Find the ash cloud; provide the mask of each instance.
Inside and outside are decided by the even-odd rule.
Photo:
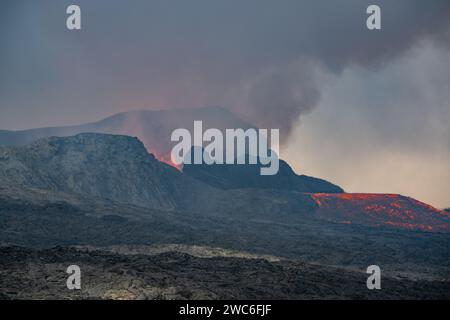
[[[312,63],[300,63],[284,68],[272,68],[263,72],[253,79],[242,85],[242,91],[236,102],[230,103],[234,108],[235,112],[241,114],[247,121],[252,122],[260,128],[277,128],[281,130],[281,141],[284,142],[289,135],[294,123],[293,119],[297,119],[302,115],[312,110],[318,103],[320,96],[320,87],[317,82],[317,71]]]
[[[149,1],[140,0],[76,1],[82,8],[83,29],[79,32],[70,32],[65,29],[65,9],[72,1],[58,1],[6,0],[3,4],[0,35],[4,45],[0,54],[0,106],[0,129],[20,129],[40,126],[72,124],[100,118],[112,113],[134,109],[156,109],[218,105],[229,107],[249,121],[261,126],[282,129],[284,141],[297,120],[316,107],[320,100],[323,83],[320,75],[325,72],[336,75],[353,65],[376,69],[408,51],[418,41],[427,38],[444,45],[449,43],[449,22],[450,2],[446,0],[425,1],[421,0],[378,1],[372,0],[340,0],[339,4],[325,0],[304,1],[284,0],[210,1],[206,0],[174,1],[157,0]],[[365,25],[366,9],[369,4],[379,4],[382,9],[382,31],[368,31]]]
[[[322,1],[310,6],[322,14],[312,17],[302,17],[303,25],[310,26],[308,36],[302,37],[302,30],[297,34],[291,34],[292,39],[286,38],[286,43],[291,43],[294,51],[301,56],[290,56],[286,61],[295,61],[290,63],[276,63],[272,67],[262,71],[242,86],[245,92],[241,97],[240,103],[231,103],[239,113],[256,124],[265,127],[270,126],[280,128],[285,133],[282,137],[282,142],[286,141],[300,117],[314,109],[318,104],[327,77],[322,77],[325,72],[336,78],[347,68],[358,66],[375,72],[399,57],[409,53],[414,46],[425,40],[446,47],[450,46],[450,20],[447,15],[450,10],[450,2],[442,1],[429,2],[411,1],[341,1],[339,7],[332,10]],[[379,4],[382,9],[382,31],[368,31],[365,27],[366,16],[362,14],[369,4]]]

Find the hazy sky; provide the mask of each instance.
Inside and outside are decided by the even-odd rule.
[[[233,110],[247,120],[260,126],[282,129],[284,157],[300,172],[329,179],[351,192],[394,192],[412,196],[440,207],[450,204],[450,0],[397,0],[393,1],[357,0],[215,0],[120,0],[59,0],[3,0],[0,14],[0,129],[16,129],[81,123],[100,119],[119,111],[221,105]],[[382,11],[382,31],[370,31],[365,27],[366,9],[369,4],[380,4]],[[82,31],[68,31],[65,25],[67,5],[79,4],[82,10]]]

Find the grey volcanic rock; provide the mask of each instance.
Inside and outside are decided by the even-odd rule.
[[[19,131],[10,131],[0,130],[0,146],[25,146],[38,139],[55,136],[60,137],[66,137],[89,132],[138,137],[144,144],[148,151],[164,162],[170,163],[171,139],[171,134],[174,129],[181,128],[192,130],[194,121],[200,119],[203,123],[203,129],[214,128],[221,130],[229,128],[239,128],[246,129],[255,127],[243,121],[227,109],[219,107],[206,107],[204,108],[189,108],[154,111],[135,111],[120,113],[96,122],[74,126],[42,128]],[[283,160],[280,164],[280,171],[277,176],[260,178],[259,169],[254,166],[202,166],[185,169],[186,173],[212,186],[226,189],[247,188],[270,188],[286,190],[293,190],[303,192],[320,192],[329,193],[342,192],[341,188],[323,180],[302,175],[298,177],[287,164]]]
[[[3,185],[27,187],[53,191],[73,193],[108,199],[126,203],[131,203],[154,208],[173,209],[178,205],[177,199],[183,199],[187,190],[195,189],[196,182],[183,176],[178,170],[155,159],[153,155],[149,154],[142,143],[137,138],[87,133],[71,137],[63,138],[52,137],[39,140],[27,146],[21,147],[0,147],[0,179]]]
[[[446,233],[415,232],[386,228],[376,228],[327,222],[315,219],[310,213],[301,214],[279,209],[266,203],[269,210],[250,212],[248,203],[241,211],[233,198],[227,200],[234,204],[235,213],[206,210],[195,212],[164,211],[121,204],[105,200],[65,195],[60,198],[51,193],[40,195],[41,191],[37,191],[30,196],[20,191],[4,197],[1,191],[0,196],[0,243],[43,248],[58,245],[104,246],[178,244],[223,248],[234,251],[243,251],[261,256],[268,255],[360,270],[372,264],[382,265],[384,274],[399,277],[430,279],[450,279],[450,263],[448,246],[450,235]],[[255,197],[255,208],[265,199]],[[280,202],[285,201],[275,197]]]
[[[28,246],[83,245],[106,246],[126,244],[151,245],[165,243],[211,246],[266,255],[275,255],[349,268],[379,264],[384,266],[385,273],[437,279],[448,278],[450,260],[448,256],[448,234],[436,234],[398,230],[391,228],[375,228],[326,222],[314,214],[319,207],[311,195],[296,191],[258,188],[230,189],[219,189],[196,180],[154,158],[136,138],[90,133],[72,137],[43,139],[24,147],[0,147],[0,243],[18,244]]]
[[[90,133],[85,133],[70,137],[55,137],[40,139],[29,145],[17,147],[0,147],[0,178],[6,191],[11,188],[24,190],[31,189],[46,190],[53,194],[60,193],[74,194],[105,199],[121,203],[126,203],[153,209],[210,212],[216,214],[222,213],[247,215],[262,214],[266,212],[275,213],[285,211],[294,213],[309,212],[317,206],[309,196],[295,192],[272,191],[255,189],[226,191],[214,188],[179,171],[175,168],[157,160],[153,155],[149,154],[143,144],[135,137]]]
[[[183,165],[183,173],[212,186],[223,189],[259,188],[266,189],[289,190],[311,193],[340,193],[345,192],[341,188],[327,181],[320,179],[303,175],[297,175],[285,161],[279,160],[279,172],[275,175],[261,175],[260,172],[261,165],[259,163],[254,165],[241,165],[235,164],[225,165],[189,164]]]
[[[170,252],[154,255],[122,255],[98,251],[77,250],[73,248],[59,247],[40,251],[16,247],[2,247],[0,251],[0,299],[121,299],[125,300],[146,299],[345,299],[450,299],[450,281],[414,281],[383,276],[383,290],[367,290],[365,283],[367,276],[363,269],[355,271],[285,260],[272,262],[264,259],[247,259],[227,257],[200,258],[178,252]],[[66,268],[72,264],[78,264],[86,276],[82,280],[82,290],[67,291],[65,284],[67,279]]]

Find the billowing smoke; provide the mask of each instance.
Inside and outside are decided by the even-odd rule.
[[[260,128],[276,128],[281,130],[281,137],[283,143],[289,134],[295,121],[301,115],[312,110],[317,103],[320,95],[316,72],[311,63],[299,63],[283,68],[271,68],[262,72],[241,87],[242,93],[238,95],[239,99],[232,105],[237,113]]]
[[[245,81],[238,87],[244,93],[236,95],[233,103],[229,103],[237,113],[259,126],[280,128],[282,132],[281,141],[286,142],[294,126],[298,124],[301,117],[316,107],[321,98],[322,91],[328,79],[338,77],[342,71],[355,66],[375,71],[408,52],[416,45],[426,40],[437,45],[450,46],[450,1],[435,1],[426,3],[421,1],[353,1],[343,1],[338,8],[331,10],[323,3],[310,4],[317,10],[323,10],[317,21],[311,21],[311,17],[303,17],[304,24],[312,26],[308,30],[314,36],[303,38],[300,28],[297,35],[304,44],[303,48],[294,36],[290,39],[301,57],[290,57],[293,62],[284,64],[279,62],[254,74],[252,78]],[[368,5],[376,3],[382,8],[382,31],[368,31],[365,27],[365,17],[362,13]]]
[[[259,126],[280,129],[282,142],[286,140],[294,123],[317,105],[320,100],[323,84],[322,73],[337,75],[351,65],[359,65],[365,68],[377,68],[405,52],[424,37],[443,43],[448,42],[450,0],[340,0],[338,4],[328,0],[266,0],[226,1],[192,0],[188,1],[136,0],[131,3],[125,0],[77,1],[82,9],[83,27],[78,33],[65,30],[65,8],[73,2],[66,0],[58,1],[6,0],[2,5],[0,24],[0,36],[4,44],[0,56],[0,102],[1,108],[0,129],[18,129],[41,126],[73,124],[101,118],[112,113],[134,109],[160,109],[220,105],[231,109],[250,122]],[[379,4],[382,10],[382,31],[369,31],[366,27],[366,7],[371,4]]]
[[[313,174],[327,177],[350,192],[401,193],[442,208],[450,205],[450,49],[426,41],[419,44],[407,54],[374,71],[356,66],[350,67],[322,88],[322,97],[316,110],[307,117],[300,125],[296,125],[283,154],[289,163],[293,163],[296,170],[305,174]]]

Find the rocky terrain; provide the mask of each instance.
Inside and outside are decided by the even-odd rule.
[[[287,260],[274,261],[258,258],[215,257],[201,258],[184,253],[170,251],[156,254],[118,254],[110,252],[58,247],[39,251],[17,247],[1,247],[0,252],[0,298],[5,299],[170,299],[446,299],[450,298],[450,282],[436,281],[412,281],[405,279],[383,278],[381,290],[369,291],[366,286],[367,273],[351,271]],[[68,290],[66,286],[67,275],[66,270],[68,266],[77,263],[81,270],[81,290]]]
[[[82,194],[155,208],[168,209],[174,209],[184,196],[185,190],[192,190],[194,186],[190,179],[182,177],[176,169],[158,161],[152,155],[148,154],[142,143],[138,139],[125,136],[100,135],[92,134],[83,134],[66,138],[49,138],[38,140],[29,145],[22,147],[0,147],[0,179],[4,186],[20,186],[53,191]]]
[[[40,139],[28,145],[0,147],[0,243],[5,246],[0,253],[0,298],[68,298],[59,286],[51,286],[66,274],[57,272],[68,262],[84,264],[91,274],[89,291],[74,293],[74,298],[287,298],[445,298],[450,277],[449,220],[448,214],[412,199],[396,195],[368,195],[324,192],[334,185],[322,180],[298,176],[285,163],[278,181],[269,182],[253,177],[250,169],[244,183],[239,182],[237,171],[222,173],[219,179],[224,185],[217,185],[217,177],[201,177],[202,167],[194,174],[177,170],[152,156],[140,141],[133,137],[89,133],[68,137],[55,137]],[[388,293],[369,294],[361,282],[366,278],[365,269],[372,264],[379,265],[393,289]],[[22,278],[33,282],[33,290],[26,292]],[[30,276],[27,267],[45,274],[44,280],[33,271]],[[299,186],[319,192],[299,192]],[[147,270],[145,264],[165,266]],[[129,291],[134,283],[139,289]]]
[[[308,197],[299,193],[277,192],[262,189],[252,190],[237,190],[223,191],[193,178],[158,160],[146,150],[141,141],[131,137],[89,133],[63,138],[52,137],[38,140],[29,145],[18,147],[0,147],[0,177],[4,189],[33,189],[44,190],[54,193],[68,193],[111,200],[117,202],[155,209],[168,210],[221,212],[250,211],[287,211],[302,212],[310,209],[316,204]],[[252,201],[252,207],[248,206]],[[231,197],[234,201],[230,202]]]
[[[375,228],[358,225],[333,223],[315,219],[306,213],[272,213],[268,211],[227,214],[214,212],[189,212],[167,211],[145,208],[93,198],[83,197],[67,194],[43,193],[39,191],[31,191],[25,195],[19,191],[7,190],[13,194],[0,197],[0,243],[32,247],[50,247],[58,245],[71,246],[71,245],[96,246],[179,244],[215,247],[261,255],[268,255],[332,266],[338,266],[352,270],[358,270],[372,264],[379,264],[387,275],[426,279],[450,279],[449,235],[445,233],[418,232],[389,228]]]
[[[352,223],[373,226],[384,226],[416,230],[445,232],[449,230],[450,215],[412,199],[395,195],[380,195],[344,194],[340,188],[324,180],[296,175],[285,162],[281,162],[281,171],[274,177],[263,177],[258,174],[258,166],[215,166],[206,170],[207,165],[190,165],[180,171],[158,160],[150,154],[139,140],[131,137],[88,133],[64,138],[54,137],[37,140],[29,145],[18,147],[0,147],[0,175],[3,190],[22,193],[22,201],[28,198],[29,190],[40,190],[48,195],[67,194],[107,200],[123,204],[158,210],[206,213],[210,215],[238,215],[246,219],[256,214],[261,220],[264,215],[300,215],[309,219],[316,218],[339,223]],[[224,182],[219,187],[217,181]]]
[[[326,193],[344,193],[343,189],[327,181],[320,179],[303,175],[297,175],[285,161],[279,160],[279,170],[276,175],[266,176],[260,175],[260,170],[261,166],[259,163],[255,165],[226,165],[186,164],[182,167],[185,174],[214,187],[227,190],[231,189],[254,188],[266,189],[287,190],[302,192],[315,193],[319,192]]]

